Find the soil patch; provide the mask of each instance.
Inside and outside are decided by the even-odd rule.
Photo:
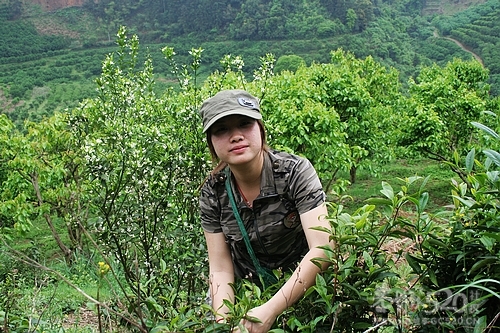
[[[56,35],[68,37],[74,39],[78,39],[80,35],[77,32],[67,29],[63,26],[54,23],[41,21],[42,20],[34,20],[33,23],[38,33],[42,35]]]
[[[79,310],[69,314],[66,316],[63,322],[63,326],[65,329],[77,327],[88,327],[95,330],[97,332],[99,327],[98,324],[98,318],[97,314],[93,311],[89,309],[85,308],[80,308]]]
[[[17,103],[13,103],[13,100],[8,98],[9,97],[5,96],[4,92],[1,88],[0,91],[0,109],[4,112],[2,113],[7,113],[7,114],[15,110],[15,108],[24,104],[24,101],[20,101],[16,104]]]

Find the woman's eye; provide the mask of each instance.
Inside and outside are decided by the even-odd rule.
[[[219,134],[223,133],[227,131],[227,128],[225,127],[218,127],[214,129],[213,133],[215,134]]]

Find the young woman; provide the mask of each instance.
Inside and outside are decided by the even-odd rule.
[[[324,251],[317,247],[329,244],[329,233],[310,229],[319,226],[329,228],[329,224],[325,219],[327,212],[324,193],[316,172],[308,160],[291,154],[275,151],[268,148],[258,100],[244,90],[224,90],[204,102],[200,110],[210,152],[218,164],[202,187],[200,198],[201,221],[208,249],[210,280],[210,295],[217,322],[223,320],[228,310],[223,303],[224,298],[234,303],[234,293],[231,285],[236,278],[249,279],[259,283],[259,274],[255,263],[266,269],[294,270],[293,275],[273,297],[264,304],[249,311],[247,316],[257,318],[259,322],[244,320],[240,323],[252,333],[268,332],[279,314],[298,300],[315,281],[316,275],[321,271],[310,259],[325,257]],[[244,234],[248,235],[250,245],[246,243]],[[244,230],[238,225],[238,214]],[[235,202],[233,207],[230,199],[232,195]]]

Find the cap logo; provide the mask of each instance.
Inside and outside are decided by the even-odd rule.
[[[238,97],[238,103],[242,106],[252,108],[256,108],[256,106],[254,102],[250,100],[248,100],[244,98],[240,97],[239,99]]]

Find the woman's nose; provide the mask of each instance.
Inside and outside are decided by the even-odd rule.
[[[237,142],[242,140],[243,138],[243,136],[241,132],[238,128],[234,128],[230,130],[230,136],[231,142]]]

